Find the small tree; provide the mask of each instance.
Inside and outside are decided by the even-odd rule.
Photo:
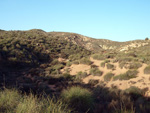
[[[147,36],[145,39],[146,41],[150,39],[148,38]]]

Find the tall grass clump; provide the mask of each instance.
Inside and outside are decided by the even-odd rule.
[[[92,63],[89,58],[82,58],[80,61],[81,64],[91,65]]]
[[[130,64],[128,68],[131,69],[137,69],[141,67],[143,65],[139,62],[134,62],[130,63]]]
[[[13,89],[6,89],[2,91],[0,91],[0,113],[70,113],[71,111],[68,107],[68,105],[63,103],[63,101],[59,99],[51,98],[47,96],[48,97],[42,97],[44,96],[38,97],[36,96],[31,93],[28,95],[24,94],[20,94],[17,90]]]
[[[150,65],[148,66],[144,69],[144,74],[150,74]]]
[[[105,66],[105,62],[103,62],[99,65],[102,65],[100,66],[104,68]]]
[[[91,57],[93,57],[93,59],[100,60],[104,60],[106,58],[101,54],[95,54]]]
[[[101,71],[97,68],[91,68],[90,70],[90,74],[94,75],[95,76],[100,76],[104,73]]]
[[[110,72],[105,75],[104,76],[104,81],[110,81],[114,75],[114,74]]]
[[[10,90],[6,89],[2,91],[0,91],[0,112],[9,112],[14,111],[18,104],[21,98],[21,96],[17,90],[14,89]]]
[[[78,110],[84,112],[91,110],[93,106],[93,102],[94,102],[93,100],[92,93],[88,90],[84,88],[78,87],[74,87],[76,86],[72,87],[63,91],[61,95],[62,99],[73,108],[76,110]]]
[[[82,71],[78,72],[75,78],[75,80],[79,81],[83,78],[87,77],[88,76],[87,72],[83,72]]]
[[[112,64],[109,63],[105,66],[107,66],[107,69],[114,69],[115,66]]]
[[[64,103],[61,99],[56,100],[55,98],[51,98],[53,99],[47,98],[49,99],[45,99],[41,100],[45,103],[43,103],[43,107],[41,112],[46,113],[71,113],[72,111],[72,110],[68,108],[68,105]]]
[[[137,87],[135,86],[131,86],[131,87],[125,90],[124,91],[124,92],[129,94],[133,96],[131,97],[137,98],[141,97],[145,92]]]
[[[138,73],[138,71],[136,70],[128,70],[126,73],[118,75],[113,77],[113,80],[128,80],[134,78],[136,78],[136,76]]]
[[[28,96],[23,96],[23,100],[17,105],[16,112],[19,113],[37,113],[41,110],[42,106],[42,102],[39,101],[37,97],[31,94]]]

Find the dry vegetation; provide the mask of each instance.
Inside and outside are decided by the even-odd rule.
[[[8,112],[18,113],[82,113],[146,113],[150,111],[149,105],[150,95],[146,95],[150,92],[149,88],[150,84],[149,79],[150,77],[150,53],[149,49],[150,47],[149,40],[124,42],[115,42],[107,40],[98,40],[89,38],[78,34],[55,32],[48,33],[37,29],[26,31],[6,31],[0,30],[0,102],[0,113]],[[124,85],[130,85],[124,91],[120,88]],[[85,85],[84,80],[88,80]],[[87,44],[91,44],[90,48]],[[144,85],[142,87],[137,84]],[[138,45],[134,47],[137,43]]]

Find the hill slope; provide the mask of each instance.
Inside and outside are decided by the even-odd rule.
[[[50,96],[55,96],[67,102],[64,98],[61,98],[62,91],[65,89],[69,90],[68,88],[76,86],[81,87],[82,91],[84,91],[83,87],[89,90],[93,93],[92,97],[95,101],[89,104],[93,104],[94,106],[87,107],[88,102],[89,98],[84,98],[88,101],[82,100],[87,108],[83,111],[83,107],[79,100],[87,94],[85,93],[80,97],[80,93],[75,89],[77,91],[77,95],[73,92],[78,98],[73,97],[72,95],[71,99],[75,101],[75,106],[71,106],[71,104],[67,103],[69,108],[75,109],[77,107],[75,112],[80,113],[86,112],[88,111],[92,113],[100,113],[129,112],[140,112],[144,113],[149,112],[149,108],[150,92],[150,81],[149,83],[150,75],[150,40],[139,40],[124,42],[117,42],[108,40],[100,39],[95,39],[81,35],[73,33],[57,32],[46,32],[42,30],[38,29],[34,29],[26,31],[8,31],[0,30],[0,89],[7,91],[6,88],[16,88],[27,94],[31,93],[31,91],[36,95],[40,95],[44,93],[43,99],[47,93]],[[5,107],[0,111],[4,112],[7,108],[7,106]],[[3,91],[0,91],[0,98],[4,97],[1,95]],[[66,93],[70,95],[70,91]],[[42,106],[46,106],[43,103]]]
[[[138,40],[123,42],[119,42],[103,39],[96,39],[85,36],[78,34],[73,33],[59,32],[49,32],[48,34],[54,37],[61,38],[59,39],[64,39],[77,45],[79,45],[87,49],[87,50],[94,51],[98,52],[102,50],[111,50],[124,51],[128,51],[130,49],[137,48],[148,45],[150,44],[150,41],[148,40]]]

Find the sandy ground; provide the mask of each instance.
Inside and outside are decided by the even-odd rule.
[[[116,86],[118,89],[123,90],[124,90],[132,86],[135,86],[141,89],[148,88],[150,87],[150,73],[149,75],[145,74],[144,73],[144,68],[148,65],[144,64],[143,63],[142,67],[141,67],[138,69],[139,73],[138,73],[136,78],[133,78],[129,80],[117,80],[115,81],[103,82],[107,85],[105,86],[111,88],[112,86]],[[104,68],[99,65],[104,61],[100,60],[96,60],[92,58],[89,59],[94,63],[92,64],[96,65],[99,69],[99,70],[103,71],[103,75],[101,76],[96,76],[90,75],[87,77],[83,79],[84,84],[85,83],[88,83],[90,79],[98,80],[100,81],[104,81],[104,75],[109,72],[111,72],[115,75],[123,74],[124,73],[129,70],[124,68],[122,69],[120,68],[118,63],[110,63],[114,65],[115,65],[115,70],[109,69],[107,69],[106,65]],[[81,71],[83,72],[87,72],[89,75],[89,71],[91,67],[88,65],[81,64],[75,65],[77,64],[72,64],[69,68],[70,72],[71,75],[75,75],[79,72]],[[146,92],[145,96],[150,96],[150,89]],[[66,67],[62,70],[63,73],[65,69],[69,67]]]

